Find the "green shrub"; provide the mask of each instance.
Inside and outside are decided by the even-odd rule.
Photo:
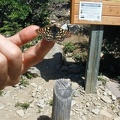
[[[32,72],[27,71],[27,72],[23,74],[26,78],[31,79],[37,77],[37,75],[35,74],[30,73]]]
[[[58,3],[67,2],[71,0],[50,0],[51,2]]]
[[[120,76],[117,76],[118,80],[120,80]]]
[[[25,87],[28,85],[29,85],[29,84],[28,80],[21,79],[19,83],[19,85],[21,85]]]
[[[28,103],[23,103],[17,102],[15,105],[15,107],[21,107],[22,109],[26,109],[31,105]]]
[[[101,81],[103,85],[105,85],[107,81],[105,80],[102,74],[101,74],[97,77],[98,81]]]
[[[49,103],[50,106],[54,105],[53,104],[53,100],[50,100]]]
[[[49,24],[49,19],[48,19],[51,12],[52,11],[48,10],[49,8],[49,1],[47,0],[31,0],[33,1],[17,0],[18,1],[14,0],[0,0],[0,29],[0,33],[2,33],[7,36],[10,36],[14,34],[23,28],[31,24],[35,24],[40,26],[42,27],[48,24]]]
[[[3,92],[4,91],[0,90],[0,96],[2,96]]]
[[[82,63],[87,61],[87,52],[85,51],[86,52],[82,52],[78,54],[73,54],[73,59],[78,63]]]
[[[63,51],[65,52],[63,53],[70,53],[74,51],[75,49],[75,48],[74,44],[70,42],[66,42],[64,45]]]

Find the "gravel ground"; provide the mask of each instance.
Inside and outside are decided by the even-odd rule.
[[[13,87],[8,87],[3,90],[3,93],[1,97],[0,95],[0,120],[50,120],[52,112],[52,105],[51,105],[53,97],[53,89],[55,81],[56,80],[49,80],[49,82],[46,82],[43,78],[39,77],[29,80],[28,80],[29,84],[30,85],[22,86],[25,84],[19,84]],[[78,85],[76,82],[72,82],[73,96],[72,103],[71,107],[70,120],[120,120],[120,101],[107,89],[99,82],[96,94],[86,94],[83,87]],[[26,103],[30,106],[26,109],[22,108],[18,103],[24,104]]]

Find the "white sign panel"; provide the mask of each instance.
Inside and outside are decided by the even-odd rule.
[[[82,2],[81,0],[79,8],[79,19],[82,20],[95,21],[99,21],[100,22],[101,21],[102,13],[102,3],[100,2]]]

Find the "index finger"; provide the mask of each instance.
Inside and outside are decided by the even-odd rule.
[[[32,26],[29,26],[21,30],[21,31],[14,35],[8,38],[9,40],[18,46],[21,46],[26,43],[30,41],[38,36],[37,32],[34,30],[39,29],[39,26],[35,25],[30,25]]]

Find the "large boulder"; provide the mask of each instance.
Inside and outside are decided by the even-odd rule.
[[[37,68],[40,72],[40,76],[46,80],[47,81],[51,79],[56,79],[60,78],[61,74],[62,74],[60,69],[62,65],[62,57],[63,51],[60,45],[56,43],[54,46],[48,53],[45,57],[43,61],[36,65]]]

